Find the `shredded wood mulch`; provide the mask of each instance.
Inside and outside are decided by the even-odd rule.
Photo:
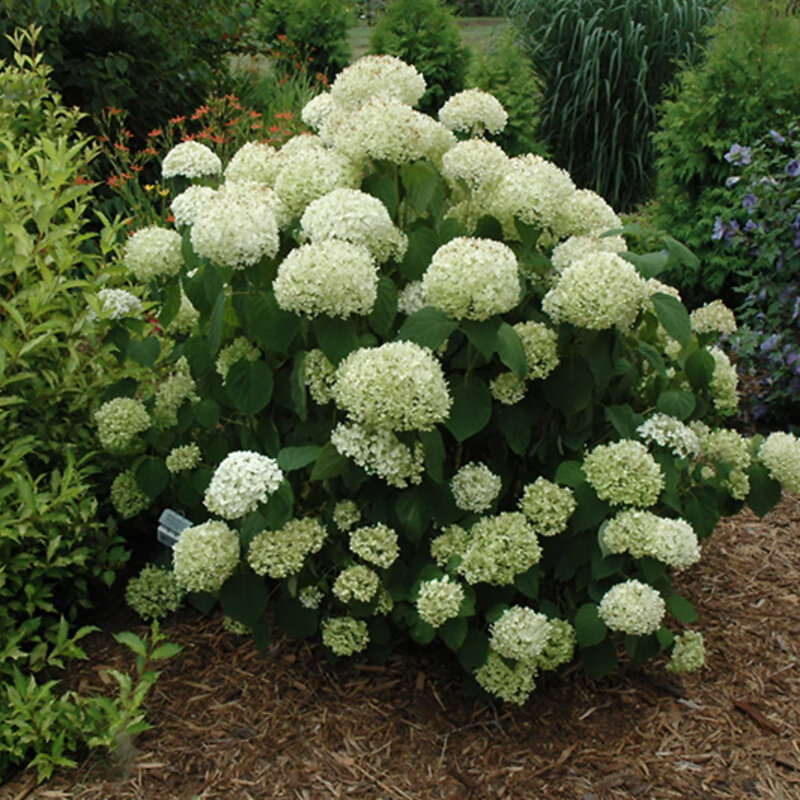
[[[800,792],[800,498],[787,496],[764,521],[747,512],[723,523],[705,547],[704,560],[680,580],[681,589],[697,606],[709,656],[702,673],[677,679],[663,670],[663,661],[628,669],[603,682],[592,681],[574,667],[542,684],[524,709],[462,697],[459,669],[447,652],[409,651],[394,656],[385,667],[351,661],[330,666],[318,646],[279,639],[262,658],[249,640],[222,631],[221,617],[202,618],[187,611],[164,629],[186,649],[169,663],[146,704],[153,729],[122,750],[117,765],[93,755],[75,771],[59,773],[51,782],[37,787],[30,771],[17,775],[0,790],[2,800],[142,800],[226,800],[348,798],[377,800],[492,799],[549,800],[758,798],[798,800]],[[98,688],[105,667],[130,668],[128,653],[104,635],[90,644],[91,661],[77,664],[70,676],[73,687]]]

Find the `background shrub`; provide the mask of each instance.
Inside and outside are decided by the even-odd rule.
[[[393,55],[416,67],[425,77],[428,89],[417,107],[426,113],[435,113],[448,97],[464,88],[464,81],[470,55],[469,51],[462,43],[459,29],[451,11],[438,0],[392,0],[381,15],[370,39],[370,53]]]
[[[578,185],[596,190],[616,207],[626,211],[648,197],[652,188],[654,151],[650,136],[657,122],[657,107],[664,89],[675,73],[677,59],[691,64],[697,57],[716,0],[623,0],[513,0],[508,11],[542,83],[539,133],[557,163],[568,170]]]
[[[664,103],[658,131],[654,137],[658,171],[656,201],[651,211],[654,223],[670,230],[700,256],[702,266],[669,275],[689,300],[695,303],[721,295],[736,303],[730,292],[737,278],[733,274],[739,254],[714,246],[711,240],[715,217],[729,212],[729,196],[722,183],[730,173],[724,154],[737,142],[743,145],[759,140],[769,129],[782,126],[786,114],[800,114],[800,17],[797,9],[780,0],[738,0],[718,15],[704,61],[681,72],[676,89]]]

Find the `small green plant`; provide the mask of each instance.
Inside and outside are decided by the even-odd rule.
[[[370,53],[393,55],[415,66],[424,76],[428,87],[419,104],[420,111],[433,114],[441,107],[446,99],[463,88],[470,52],[462,43],[459,29],[452,12],[438,0],[391,0],[380,17],[370,39]]]

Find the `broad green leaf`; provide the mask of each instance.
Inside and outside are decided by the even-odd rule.
[[[666,253],[657,253],[637,254],[626,252],[619,254],[635,266],[637,270],[645,279],[654,278],[666,268],[670,256]]]
[[[114,638],[118,643],[125,645],[136,655],[146,658],[147,654],[147,648],[145,643],[142,639],[131,632],[127,631],[112,634]]]
[[[399,203],[399,198],[395,182],[390,176],[375,173],[366,177],[362,183],[362,190],[367,193],[377,198],[385,205],[390,217],[394,219],[396,216]]]
[[[446,455],[445,446],[441,434],[436,428],[431,431],[418,433],[424,448],[424,461],[426,470],[431,479],[437,483],[444,483],[444,466]]]
[[[689,418],[695,409],[696,401],[692,392],[684,390],[680,391],[670,390],[665,390],[659,394],[656,405],[658,411],[681,420],[685,420]]]
[[[471,674],[485,663],[489,652],[489,639],[487,635],[474,629],[470,629],[467,634],[464,642],[458,652],[458,659],[465,671]]]
[[[697,613],[692,603],[680,595],[676,594],[671,594],[666,599],[666,606],[668,611],[679,621],[687,623],[691,623],[697,621]]]
[[[128,357],[146,367],[153,367],[160,353],[160,342],[154,335],[141,340],[130,340],[127,345],[127,353]]]
[[[400,168],[400,176],[409,201],[415,212],[420,215],[424,214],[435,193],[440,180],[439,174],[432,165],[421,161],[405,165]]]
[[[605,407],[604,412],[605,418],[610,422],[616,431],[622,438],[629,439],[636,439],[636,428],[643,423],[643,417],[639,414],[635,413],[629,405],[613,405]]]
[[[143,492],[151,498],[156,498],[166,488],[169,483],[170,475],[163,460],[152,457],[145,457],[136,469],[135,474],[136,482]]]
[[[164,660],[173,657],[182,651],[183,647],[176,643],[168,642],[159,646],[152,652],[150,656],[152,660]]]
[[[551,406],[559,410],[566,416],[571,416],[581,411],[590,405],[593,399],[593,375],[588,365],[583,358],[576,357],[571,360],[560,365],[543,384],[543,392],[546,399]]]
[[[259,291],[251,296],[248,310],[248,320],[250,333],[259,343],[269,350],[281,353],[286,353],[291,344],[300,331],[301,321],[299,317],[280,308],[271,289]]]
[[[225,581],[220,590],[219,597],[221,606],[227,615],[251,628],[263,615],[266,609],[269,594],[265,579],[254,572],[246,563],[242,562],[232,576]]]
[[[305,422],[307,415],[307,395],[305,377],[305,353],[301,352],[296,355],[294,360],[290,377],[290,396],[296,413],[298,418],[301,422]]]
[[[278,488],[269,498],[263,509],[263,515],[266,526],[271,530],[281,529],[293,516],[294,498],[292,487],[288,480],[284,479]]]
[[[596,679],[600,679],[612,673],[617,666],[618,658],[616,647],[612,639],[607,639],[596,645],[579,649],[579,658],[589,676]]]
[[[163,303],[158,318],[161,327],[165,328],[170,324],[177,314],[180,308],[181,296],[180,284],[177,282],[172,282],[165,288]]]
[[[382,337],[388,336],[397,314],[397,291],[393,282],[388,277],[381,275],[378,281],[376,302],[369,317],[371,327]]]
[[[608,514],[610,510],[608,503],[599,499],[595,491],[587,481],[574,488],[574,496],[577,503],[576,510],[570,519],[570,529],[577,533],[590,529],[601,522]]]
[[[202,426],[211,429],[216,427],[220,418],[220,408],[216,401],[207,396],[194,406],[195,417]]]
[[[522,593],[526,597],[534,600],[538,598],[539,588],[539,564],[532,567],[525,572],[516,576],[514,580],[514,587]]]
[[[754,464],[747,470],[750,483],[750,490],[746,502],[757,515],[763,517],[781,500],[781,484],[770,476],[769,471],[759,464]]]
[[[225,310],[225,294],[223,290],[217,297],[213,305],[209,320],[209,329],[207,339],[209,350],[212,355],[216,354],[219,349],[221,341],[223,318]]]
[[[290,637],[296,639],[305,639],[316,634],[319,624],[319,614],[316,610],[305,608],[298,600],[288,597],[283,597],[273,605],[274,622]]]
[[[484,381],[474,376],[462,377],[454,376],[449,381],[451,394],[453,401],[449,416],[445,423],[446,427],[460,443],[482,430],[489,422],[491,415],[491,394]]]
[[[458,651],[465,642],[469,628],[466,618],[456,618],[449,620],[438,629],[438,635],[449,648],[454,651]]]
[[[305,446],[288,447],[280,450],[277,460],[281,469],[285,472],[301,469],[316,461],[322,449],[321,447],[314,445],[307,445]]]
[[[399,330],[396,339],[410,341],[425,347],[436,349],[457,329],[458,323],[453,320],[445,313],[431,306],[426,306],[408,317]]]
[[[679,241],[668,235],[663,235],[662,240],[669,250],[670,258],[680,264],[685,265],[693,269],[697,269],[700,265],[700,260],[695,254]]]
[[[523,345],[519,336],[512,326],[503,321],[498,330],[496,348],[502,362],[521,379],[525,379],[528,373],[528,364]]]
[[[479,322],[473,322],[465,321],[460,324],[470,342],[474,345],[487,361],[490,361],[497,345],[497,336],[501,321],[499,317]]]
[[[581,462],[571,460],[567,460],[560,463],[555,473],[554,482],[574,488],[586,482],[586,477],[582,470]]]
[[[420,644],[429,644],[436,636],[436,629],[426,622],[419,620],[410,628],[410,635],[413,640]]]
[[[577,641],[581,647],[588,647],[596,645],[603,641],[606,637],[608,633],[608,629],[605,623],[599,616],[598,607],[595,603],[586,603],[579,608],[575,616],[574,624],[575,628]]]
[[[338,365],[349,353],[359,348],[360,344],[357,321],[351,320],[346,320],[324,316],[320,316],[313,321],[312,326],[317,339],[318,345],[325,355],[334,365]]]
[[[341,454],[332,443],[329,442],[324,445],[319,454],[314,465],[310,478],[313,481],[318,481],[339,476],[346,470],[350,463],[347,457]]]
[[[495,416],[498,426],[502,432],[510,449],[518,456],[524,456],[530,444],[533,427],[530,414],[516,404],[515,406],[501,406],[496,409]]]
[[[707,389],[714,373],[716,363],[712,355],[705,348],[701,348],[691,353],[686,360],[684,370],[691,386],[696,390],[700,390]]]
[[[408,246],[403,260],[400,266],[400,271],[404,277],[410,281],[415,281],[420,279],[427,269],[433,255],[440,245],[439,235],[432,229],[424,225],[411,231],[408,235]]]
[[[674,297],[658,291],[650,297],[659,320],[668,334],[678,341],[683,347],[691,341],[692,334],[689,314],[682,302]]]
[[[243,359],[233,365],[229,370],[226,380],[226,389],[230,400],[234,406],[246,415],[254,415],[267,406],[272,396],[273,386],[273,375],[268,365],[263,361],[250,361]]]

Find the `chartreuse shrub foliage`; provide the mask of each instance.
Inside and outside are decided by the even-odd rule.
[[[508,12],[526,48],[542,85],[539,134],[548,146],[554,160],[568,170],[577,184],[597,191],[616,207],[627,210],[649,197],[652,190],[654,153],[651,135],[657,125],[657,107],[681,60],[691,65],[697,57],[717,0],[601,0],[513,0]]]
[[[656,224],[669,229],[701,257],[697,267],[682,266],[669,274],[686,294],[703,301],[722,295],[731,301],[731,291],[738,281],[737,270],[740,254],[713,245],[711,237],[716,216],[729,214],[729,195],[723,184],[730,172],[725,155],[733,144],[752,145],[771,129],[785,127],[790,115],[800,116],[800,18],[796,5],[777,0],[739,0],[718,15],[704,60],[680,73],[676,89],[662,107],[660,123],[654,139],[657,156],[657,192],[651,215]]]
[[[697,618],[690,602],[673,589],[671,574],[694,565],[719,519],[748,504],[762,515],[779,499],[781,484],[800,489],[800,442],[786,433],[750,440],[723,424],[737,410],[736,375],[725,353],[713,344],[731,312],[719,307],[694,322],[674,290],[653,277],[674,261],[692,258],[672,237],[658,238],[656,253],[628,253],[616,213],[594,192],[576,189],[568,174],[537,155],[511,158],[480,134],[502,130],[505,112],[494,97],[472,90],[451,97],[436,120],[412,109],[426,89],[419,72],[394,58],[370,56],[347,68],[301,114],[320,134],[293,137],[281,149],[246,144],[227,164],[197,142],[178,144],[163,161],[163,176],[186,188],[171,204],[177,225],[139,229],[127,243],[123,262],[159,309],[160,326],[177,332],[165,366],[128,396],[105,403],[96,414],[99,442],[125,462],[111,495],[125,517],[150,504],[183,508],[192,522],[173,549],[174,576],[181,589],[220,603],[227,615],[250,629],[259,647],[267,647],[272,624],[299,638],[319,635],[332,658],[366,651],[385,659],[398,639],[441,640],[456,654],[469,679],[505,701],[525,702],[540,674],[576,657],[593,677],[611,673],[624,652],[635,663],[672,649],[671,669],[680,673],[703,664],[702,636],[683,627]]]

